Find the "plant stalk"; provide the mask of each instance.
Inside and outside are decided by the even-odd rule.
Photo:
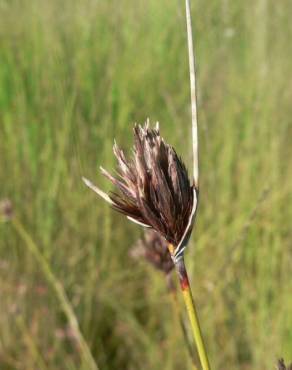
[[[194,46],[192,28],[191,11],[190,4],[190,0],[186,0],[185,3],[186,15],[187,37],[189,68],[190,83],[191,103],[192,129],[192,136],[193,158],[193,176],[195,188],[198,189],[199,187],[199,177],[198,138],[198,123],[197,104],[196,81],[196,75]]]
[[[188,314],[191,325],[192,331],[197,348],[198,353],[203,370],[210,370],[210,367],[206,349],[203,338],[198,316],[195,305],[189,282],[188,276],[184,261],[184,258],[180,258],[177,262],[175,266],[179,277],[179,280],[183,295],[184,300]]]
[[[54,290],[63,311],[66,316],[71,329],[74,332],[76,340],[80,348],[80,351],[88,369],[94,370],[98,370],[98,366],[95,360],[92,355],[89,347],[86,341],[81,332],[78,321],[71,304],[61,283],[55,276],[49,264],[40,251],[38,247],[28,232],[20,221],[16,217],[12,217],[11,222],[13,227],[17,233],[21,238],[30,252],[34,257],[48,282]]]
[[[168,274],[166,277],[168,289],[169,294],[172,300],[173,306],[173,310],[175,314],[178,318],[181,328],[184,339],[192,364],[193,370],[198,370],[197,364],[196,364],[198,360],[196,355],[194,346],[190,339],[188,335],[186,326],[181,312],[180,307],[178,300],[176,287],[175,285],[171,274]]]

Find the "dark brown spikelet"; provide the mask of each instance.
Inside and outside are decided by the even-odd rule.
[[[0,215],[3,220],[6,221],[11,219],[13,215],[13,207],[11,201],[8,199],[4,199],[0,201]]]
[[[283,359],[280,359],[278,362],[278,370],[292,370],[292,364],[291,364],[287,366],[286,367],[285,363]]]
[[[193,207],[193,188],[190,183],[187,171],[185,166],[173,148],[164,141],[159,132],[159,128],[151,129],[147,124],[143,127],[137,124],[134,128],[134,140],[133,157],[129,160],[127,160],[122,150],[121,151],[115,143],[114,148],[114,153],[118,161],[118,165],[117,176],[113,176],[103,169],[102,172],[117,188],[118,192],[112,192],[109,196],[115,209],[124,214],[134,221],[153,228],[158,232],[170,243],[177,246],[181,240],[187,227]]]
[[[166,240],[156,232],[152,230],[147,230],[144,234],[143,238],[139,239],[137,243],[133,247],[130,251],[131,256],[136,259],[144,258],[157,269],[162,271],[167,274],[174,268],[174,264],[168,249],[168,244]]]

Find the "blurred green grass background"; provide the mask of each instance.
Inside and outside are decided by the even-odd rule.
[[[0,0],[0,7],[0,197],[12,199],[15,213],[64,288],[80,325],[80,329],[100,369],[149,369],[153,370],[190,369],[191,365],[177,318],[174,314],[163,277],[144,262],[132,261],[128,252],[141,233],[141,229],[113,212],[80,182],[84,174],[106,190],[110,184],[97,172],[100,164],[109,169],[115,168],[112,147],[114,137],[123,148],[131,149],[133,122],[160,121],[162,136],[176,148],[190,168],[191,161],[189,84],[184,13],[184,1],[172,0],[155,1],[37,0]],[[292,231],[292,144],[292,76],[291,69],[292,47],[291,1],[252,0],[195,0],[192,4],[198,70],[201,197],[197,222],[186,257],[213,369],[272,369],[279,355],[292,360]],[[58,298],[44,271],[10,223],[0,223],[0,368],[4,370],[90,369],[63,312]]]

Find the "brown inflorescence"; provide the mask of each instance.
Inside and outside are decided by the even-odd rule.
[[[287,366],[286,367],[285,363],[283,359],[280,359],[278,362],[278,370],[292,370],[292,364],[291,364]]]
[[[133,220],[146,226],[151,227],[157,231],[170,243],[177,246],[181,240],[187,227],[193,207],[193,186],[191,186],[187,171],[185,166],[175,151],[173,147],[167,144],[160,135],[158,126],[154,129],[149,128],[148,123],[143,127],[137,124],[134,128],[134,139],[133,158],[127,160],[122,150],[115,144],[114,147],[114,153],[118,161],[118,165],[117,176],[113,176],[103,169],[102,172],[116,187],[119,192],[113,192],[109,194],[113,207]]]
[[[173,270],[174,266],[170,253],[168,250],[168,245],[167,241],[156,232],[150,229],[145,232],[143,236],[133,247],[130,251],[130,255],[134,258],[144,258],[157,269],[162,271],[167,274]]]

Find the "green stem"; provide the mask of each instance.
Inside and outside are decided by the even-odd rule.
[[[210,367],[206,349],[203,339],[198,316],[195,305],[190,286],[187,272],[183,258],[179,259],[176,264],[176,268],[179,278],[180,284],[182,291],[186,307],[191,324],[192,331],[197,348],[200,360],[203,370],[210,370]]]
[[[173,309],[175,313],[178,318],[181,328],[186,346],[188,352],[193,366],[193,370],[198,370],[198,368],[196,364],[197,360],[197,358],[194,347],[193,342],[191,342],[187,332],[187,330],[182,314],[180,310],[180,306],[178,301],[177,292],[175,285],[173,281],[171,273],[170,275],[169,273],[166,277],[168,289],[170,295],[172,299],[173,307]]]

